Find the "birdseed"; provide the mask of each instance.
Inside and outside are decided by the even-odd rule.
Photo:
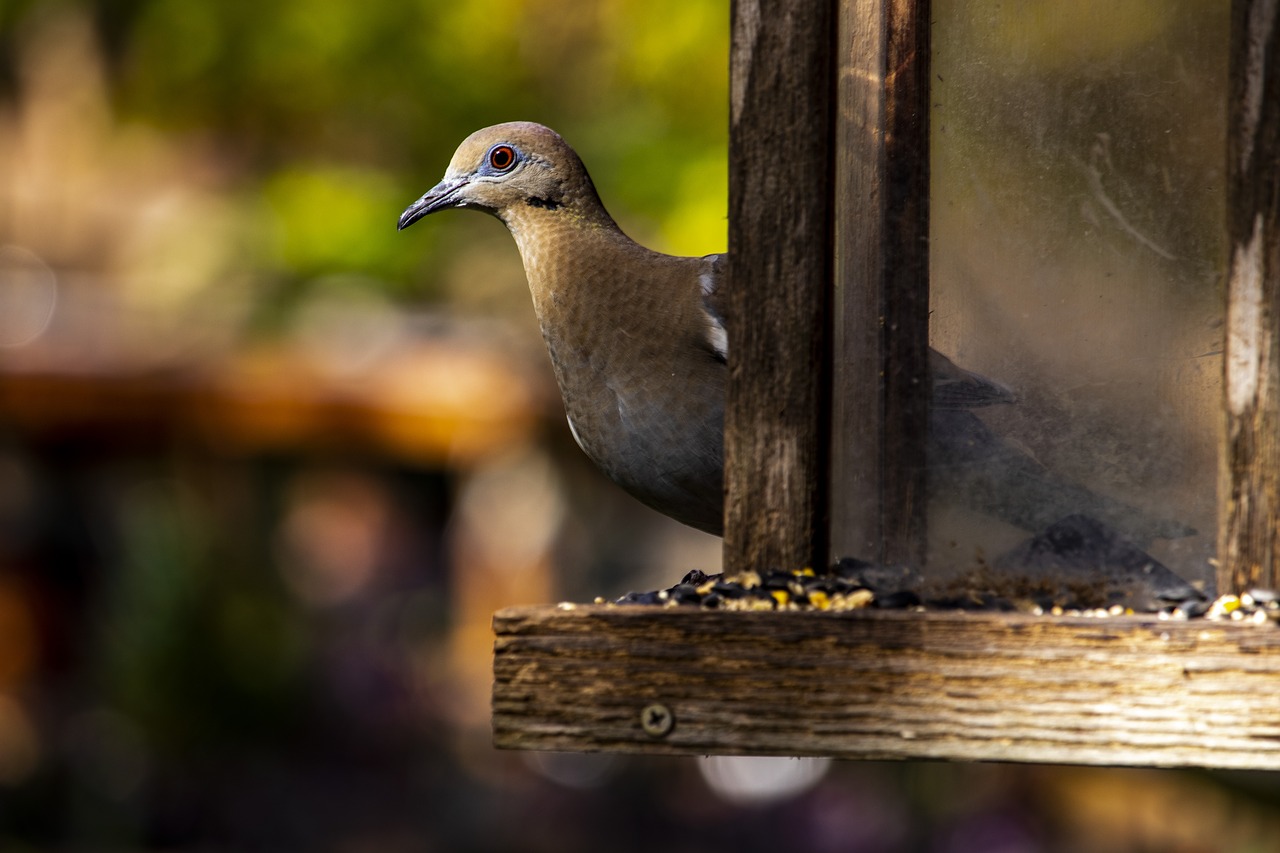
[[[1261,625],[1280,625],[1280,596],[1273,590],[1254,589],[1240,596],[1225,595],[1211,601],[1201,598],[1166,603],[1163,607],[1137,610],[1130,606],[1088,600],[1098,591],[1090,589],[1043,589],[1011,583],[993,584],[990,578],[982,578],[983,583],[966,588],[961,585],[975,580],[971,577],[941,585],[926,584],[919,575],[904,569],[895,569],[844,559],[822,574],[808,567],[792,571],[774,570],[727,575],[690,571],[680,582],[665,590],[627,593],[611,603],[597,597],[596,604],[621,605],[648,605],[741,611],[813,611],[842,612],[866,608],[890,609],[991,611],[1103,619],[1149,612],[1164,620],[1206,619],[1212,621],[1238,621]]]

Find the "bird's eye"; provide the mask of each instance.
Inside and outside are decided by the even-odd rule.
[[[516,152],[512,147],[505,145],[499,145],[490,150],[488,157],[488,162],[491,168],[497,171],[505,171],[511,168],[516,162]]]

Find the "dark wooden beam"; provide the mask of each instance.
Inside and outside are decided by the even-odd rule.
[[[729,387],[726,414],[726,512],[725,565],[727,570],[821,564],[826,558],[826,512],[829,334],[827,330],[830,270],[832,36],[835,4],[830,0],[735,0],[732,7],[731,112],[729,184],[729,243],[731,287],[729,306]]]
[[[888,562],[919,563],[923,557],[926,487],[924,462],[928,401],[929,65],[930,0],[851,0],[840,5],[834,215],[833,400],[831,487],[831,557],[855,556]]]
[[[1227,159],[1230,266],[1227,289],[1226,355],[1225,359],[1226,439],[1221,463],[1218,583],[1220,592],[1239,591],[1255,586],[1275,588],[1280,580],[1280,36],[1280,9],[1277,0],[1233,0],[1232,13]]]
[[[679,608],[582,606],[569,610],[546,606],[505,609],[495,616],[494,742],[504,748],[685,754],[821,755],[857,759],[918,758],[1094,764],[1280,769],[1280,632],[1273,623],[1158,620],[1152,616],[1101,618],[868,610],[843,613],[702,611]]]

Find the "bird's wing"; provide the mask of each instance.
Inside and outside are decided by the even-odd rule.
[[[706,255],[702,260],[707,262],[699,276],[702,304],[707,320],[708,346],[719,361],[727,363],[728,340],[725,324],[725,318],[727,311],[727,288],[723,285],[727,278],[727,254]]]
[[[1013,391],[999,383],[962,368],[935,350],[930,349],[930,364],[933,385],[932,404],[935,409],[969,409],[1016,402],[1017,398]]]
[[[962,368],[935,350],[930,349],[930,366],[933,386],[932,405],[938,409],[969,409],[1016,402],[1016,396],[1007,386]],[[710,346],[722,361],[727,358],[727,338],[725,331],[728,295],[728,255],[722,253],[706,256],[702,259],[706,264],[699,277],[703,307],[708,317]]]
[[[1153,517],[1139,509],[1055,475],[1019,445],[998,435],[970,411],[934,409],[930,415],[929,448],[930,490],[948,502],[976,509],[1029,531],[1039,531],[1068,516],[1082,514],[1109,524],[1141,544],[1157,539],[1178,538],[1195,534],[1195,530],[1176,520]]]

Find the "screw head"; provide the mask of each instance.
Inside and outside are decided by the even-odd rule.
[[[645,707],[640,714],[641,728],[649,735],[656,738],[664,737],[673,730],[675,723],[674,715],[668,707],[659,703],[653,703]]]

